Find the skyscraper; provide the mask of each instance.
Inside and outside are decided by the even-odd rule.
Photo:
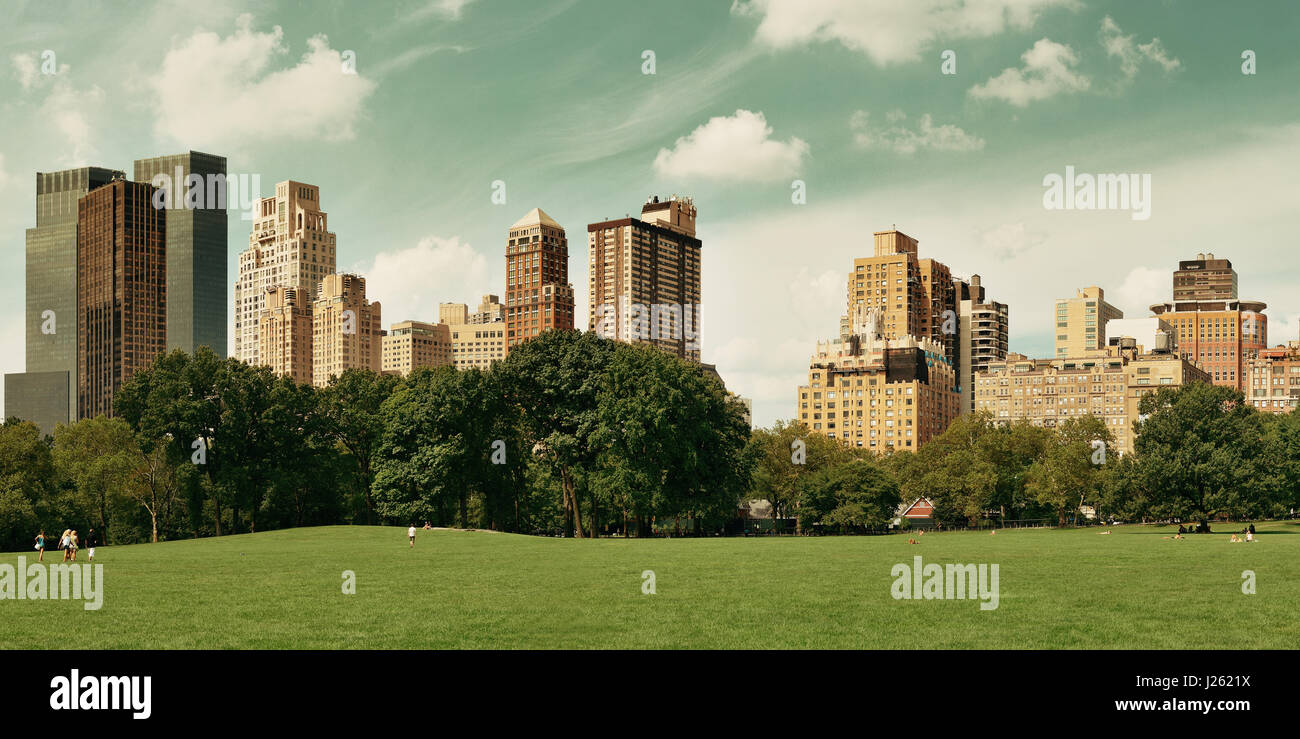
[[[46,433],[52,433],[56,423],[74,421],[77,416],[76,374],[77,370],[77,237],[78,203],[87,193],[125,175],[120,171],[96,167],[83,168],[36,174],[36,227],[26,230],[25,372],[6,374],[5,415],[33,421]]]
[[[227,256],[226,161],[224,157],[191,151],[186,153],[134,161],[134,181],[149,183],[157,176],[165,175],[172,188],[167,217],[167,326],[168,350],[179,349],[192,353],[202,346],[208,346],[220,357],[227,353]],[[205,198],[198,206],[184,197],[191,181],[201,184]]]
[[[291,377],[296,382],[309,385],[313,380],[313,335],[314,329],[312,313],[313,298],[297,287],[274,286],[267,289],[265,296],[265,306],[260,316],[258,332],[260,345],[259,356],[262,364],[269,367],[277,374]]]
[[[1210,377],[1212,383],[1244,391],[1248,389],[1249,359],[1267,346],[1268,317],[1262,313],[1268,306],[1263,302],[1238,299],[1237,275],[1228,259],[1218,259],[1212,254],[1197,254],[1197,259],[1180,261],[1179,267],[1173,274],[1173,301],[1150,305],[1151,312],[1168,324],[1174,334],[1177,350],[1182,357],[1197,363]]]
[[[606,337],[628,342],[646,342],[684,359],[700,362],[701,242],[696,236],[697,209],[692,199],[674,196],[664,201],[654,195],[643,205],[640,219],[628,218],[589,224],[589,329]]]
[[[567,240],[564,229],[541,209],[535,208],[509,228],[506,253],[507,277],[505,312],[506,351],[548,329],[574,329],[574,293],[567,274]]]
[[[1086,352],[1106,348],[1106,323],[1111,320],[1124,318],[1123,312],[1104,300],[1104,291],[1096,285],[1077,290],[1074,298],[1057,300],[1056,304],[1055,325],[1055,357],[1072,357],[1083,356]]]
[[[958,369],[958,383],[963,399],[962,414],[973,412],[975,408],[975,394],[974,379],[977,374],[988,370],[990,364],[1005,359],[1008,353],[1009,321],[1009,310],[1008,305],[986,299],[980,276],[976,274],[967,281],[955,279],[954,286],[959,305],[959,326],[957,340],[958,361],[953,363]]]
[[[123,383],[138,370],[145,368],[166,349],[167,335],[166,249],[165,236],[167,210],[155,208],[152,202],[154,188],[146,183],[129,182],[119,179],[91,191],[79,201],[77,232],[77,341],[78,419],[113,414],[113,398]]]
[[[260,364],[259,326],[267,289],[278,286],[295,287],[304,295],[315,295],[322,280],[336,270],[336,236],[327,229],[327,214],[320,209],[319,187],[294,181],[277,183],[275,196],[258,200],[249,247],[240,254],[234,301],[234,357],[251,364]]]
[[[355,274],[327,274],[322,281],[312,308],[313,332],[313,384],[319,387],[327,386],[331,378],[353,368],[380,372],[382,350],[381,303],[367,301],[365,279]]]

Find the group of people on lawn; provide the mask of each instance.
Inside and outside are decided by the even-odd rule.
[[[76,556],[81,545],[87,549],[88,557],[90,561],[94,560],[96,546],[98,542],[93,528],[88,530],[83,542],[79,537],[77,531],[66,528],[59,540],[58,547],[64,552],[63,561],[76,561]],[[34,549],[39,552],[38,561],[43,562],[43,557],[46,546],[46,535],[42,529],[36,537]]]

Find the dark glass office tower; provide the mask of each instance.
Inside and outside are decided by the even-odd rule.
[[[156,208],[151,200],[155,189],[149,184],[119,180],[92,191],[80,201],[77,234],[77,307],[78,419],[113,414],[113,399],[122,384],[136,372],[149,366],[167,347],[167,287],[165,239],[168,210]]]
[[[84,167],[62,171],[36,174],[36,227],[26,230],[26,319],[25,324],[26,372],[5,375],[5,414],[36,422],[45,433],[53,433],[55,423],[76,420],[76,377],[77,225],[79,200],[91,191],[123,176],[123,172],[97,167]]]
[[[208,346],[219,356],[226,356],[228,311],[227,288],[227,207],[239,208],[239,202],[225,202],[226,207],[216,208],[214,185],[217,179],[224,183],[227,172],[227,161],[224,157],[192,151],[186,153],[134,161],[134,182],[152,183],[156,175],[166,175],[173,184],[173,197],[166,217],[167,287],[167,350],[179,348],[192,353],[200,346]],[[191,174],[202,178],[204,199],[187,203],[188,180]],[[240,196],[236,187],[227,192],[232,199]]]

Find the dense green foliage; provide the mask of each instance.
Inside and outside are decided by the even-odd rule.
[[[886,531],[902,506],[925,496],[949,527],[1032,519],[1066,525],[1087,508],[1106,520],[1176,520],[1206,525],[1216,519],[1282,517],[1300,505],[1300,414],[1260,415],[1231,389],[1202,385],[1160,390],[1142,398],[1135,453],[1120,457],[1111,453],[1112,431],[1091,415],[1068,419],[1055,428],[999,423],[983,412],[962,416],[917,452],[877,456],[789,423],[749,431],[742,404],[704,369],[649,347],[624,344],[577,332],[553,331],[516,348],[489,370],[422,369],[405,378],[351,370],[318,389],[209,352],[166,354],[126,383],[116,396],[116,416],[60,425],[49,439],[18,418],[0,425],[0,548],[26,550],[37,531],[96,528],[106,543],[128,543],[340,523],[424,524],[570,536],[646,535],[656,528],[705,535],[742,531],[736,510],[746,501],[768,501],[776,530],[803,534]]]

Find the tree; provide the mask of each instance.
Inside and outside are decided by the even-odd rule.
[[[805,516],[811,521],[844,533],[854,530],[868,530],[880,528],[892,520],[901,501],[898,485],[891,475],[875,462],[864,459],[854,459],[837,465],[824,468],[804,478],[801,482],[801,516]]]
[[[961,416],[954,420],[942,434],[932,440],[915,453],[916,461],[910,468],[912,475],[901,479],[901,488],[909,502],[924,496],[934,504],[934,517],[941,520],[959,518],[973,523],[992,506],[998,478],[996,467],[988,460],[986,439],[997,432],[988,413],[976,413]]]
[[[598,428],[596,395],[601,384],[603,372],[617,343],[590,333],[552,329],[513,347],[505,360],[495,367],[494,373],[500,372],[502,391],[510,402],[520,410],[522,428],[529,449],[552,468],[561,485],[566,531],[579,538],[585,538],[588,531],[583,524],[578,478],[580,471],[593,468],[600,450],[592,444],[592,436]]]
[[[1280,490],[1264,438],[1264,424],[1258,412],[1245,402],[1243,394],[1233,389],[1202,383],[1194,383],[1177,388],[1162,388],[1141,398],[1139,405],[1138,437],[1135,442],[1140,479],[1154,507],[1161,513],[1175,517],[1200,520],[1200,530],[1208,530],[1208,520],[1220,514],[1244,515],[1254,507],[1268,504],[1270,494]]]
[[[144,508],[150,517],[152,543],[159,542],[159,521],[161,517],[165,528],[173,504],[183,488],[184,477],[188,474],[197,474],[191,465],[176,462],[171,456],[165,444],[153,444],[147,453],[132,441],[131,448],[136,464],[132,470],[129,482],[124,488],[125,494]]]
[[[798,513],[802,479],[844,461],[850,456],[847,447],[819,432],[815,433],[802,424],[778,422],[770,429],[758,429],[753,432],[749,443],[748,458],[752,460],[751,497],[766,500],[772,507],[774,530],[778,530],[780,519],[792,510]],[[804,523],[799,520],[800,530]]]
[[[346,449],[353,466],[353,479],[357,490],[365,502],[367,523],[373,523],[374,504],[371,497],[371,487],[374,479],[373,464],[383,431],[383,420],[379,410],[400,382],[397,376],[356,369],[347,369],[341,375],[331,378],[330,384],[320,392],[320,408],[328,422],[325,428],[332,439]]]
[[[109,511],[115,498],[120,497],[134,473],[138,448],[129,425],[120,419],[101,416],[80,420],[70,424],[57,424],[53,438],[53,456],[58,474],[72,483],[83,507],[96,513],[104,543],[112,542]]]
[[[10,551],[30,548],[43,514],[49,515],[49,504],[55,490],[53,483],[56,473],[50,446],[35,424],[10,417],[0,427],[0,547]]]
[[[1049,506],[1057,513],[1058,525],[1065,526],[1067,512],[1076,511],[1089,500],[1095,500],[1100,480],[1100,466],[1111,458],[1110,452],[1113,438],[1103,419],[1092,415],[1068,418],[1056,427],[1055,439],[1048,445],[1044,456],[1029,468],[1026,490],[1040,502]],[[1104,448],[1095,447],[1093,442],[1102,442]]]

